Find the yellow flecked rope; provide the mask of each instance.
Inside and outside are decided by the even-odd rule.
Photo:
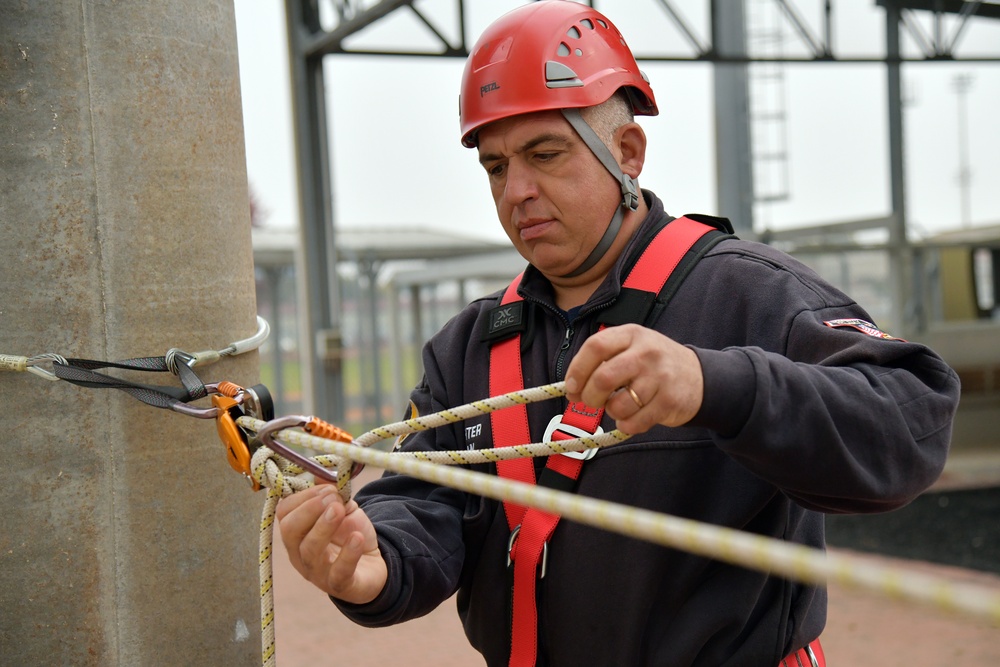
[[[619,430],[588,438],[488,450],[388,453],[369,447],[378,440],[448,424],[509,406],[563,395],[564,387],[559,383],[493,398],[372,430],[351,443],[327,440],[288,428],[273,435],[282,442],[328,453],[314,458],[327,468],[347,461],[363,463],[477,495],[539,509],[587,525],[808,584],[823,585],[831,583],[876,592],[892,598],[915,602],[1000,623],[1000,593],[975,586],[958,584],[939,577],[887,567],[863,557],[835,554],[762,536],[510,480],[440,464],[473,464],[523,456],[545,455],[614,444],[630,437]],[[253,475],[260,485],[270,487],[261,532],[262,629],[271,629],[264,643],[265,667],[273,666],[273,599],[270,594],[270,553],[274,511],[278,498],[298,490],[300,467],[283,462],[284,468],[270,459],[281,459],[262,446],[254,456]],[[244,416],[236,420],[244,428],[255,433],[267,423]]]
[[[251,468],[254,478],[262,486],[266,486],[268,491],[261,518],[259,542],[259,566],[261,613],[262,664],[266,667],[272,667],[276,664],[273,593],[273,570],[272,563],[273,535],[276,507],[280,498],[310,487],[313,483],[305,478],[298,477],[304,470],[278,457],[267,447],[258,447],[251,461]]]

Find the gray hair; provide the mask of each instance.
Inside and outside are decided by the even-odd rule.
[[[623,89],[619,89],[613,96],[601,104],[581,109],[581,116],[594,131],[605,145],[610,147],[615,131],[624,125],[635,121],[632,106],[627,92]]]

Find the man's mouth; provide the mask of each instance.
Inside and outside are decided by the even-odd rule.
[[[545,233],[555,222],[552,218],[533,218],[518,222],[516,226],[521,239],[525,241],[529,241],[539,237]]]

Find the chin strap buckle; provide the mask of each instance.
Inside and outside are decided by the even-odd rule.
[[[621,177],[621,189],[623,200],[622,205],[632,211],[636,211],[638,207],[640,195],[636,179],[627,174],[623,173]]]

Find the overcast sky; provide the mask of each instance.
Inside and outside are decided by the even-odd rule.
[[[471,151],[460,146],[456,100],[463,64],[459,59],[340,56],[326,57],[333,151],[335,224],[346,228],[412,226],[499,240],[505,238],[496,221],[485,176]],[[783,90],[789,160],[788,201],[756,207],[756,230],[886,215],[890,210],[885,66],[878,64],[804,64],[783,66],[783,86],[753,84],[756,104]],[[955,77],[966,74],[972,79],[966,95],[972,226],[1000,223],[1000,63],[974,64],[904,64],[907,200],[910,230],[917,237],[962,226],[959,181],[959,102]],[[283,0],[235,0],[249,180],[271,226],[298,225]],[[641,119],[650,143],[640,184],[658,193],[670,213],[716,213],[711,66],[705,63],[640,63],[656,93],[660,116]],[[635,52],[690,52],[655,0],[604,0],[597,7],[617,24]],[[869,0],[835,2],[835,53],[847,55],[880,55],[884,41],[884,13]],[[417,45],[426,33],[405,8],[356,39],[367,44]],[[1000,53],[1000,21],[976,20],[968,25],[958,52]],[[467,2],[470,39],[517,1]],[[698,35],[707,35],[706,0],[674,0]],[[422,0],[417,6],[447,31],[452,0]],[[797,0],[793,2],[819,32],[820,0]],[[757,21],[768,21],[773,0],[746,0]],[[786,25],[785,53],[800,53],[803,47]],[[924,32],[934,34],[929,19]],[[916,53],[907,37],[907,52]]]

